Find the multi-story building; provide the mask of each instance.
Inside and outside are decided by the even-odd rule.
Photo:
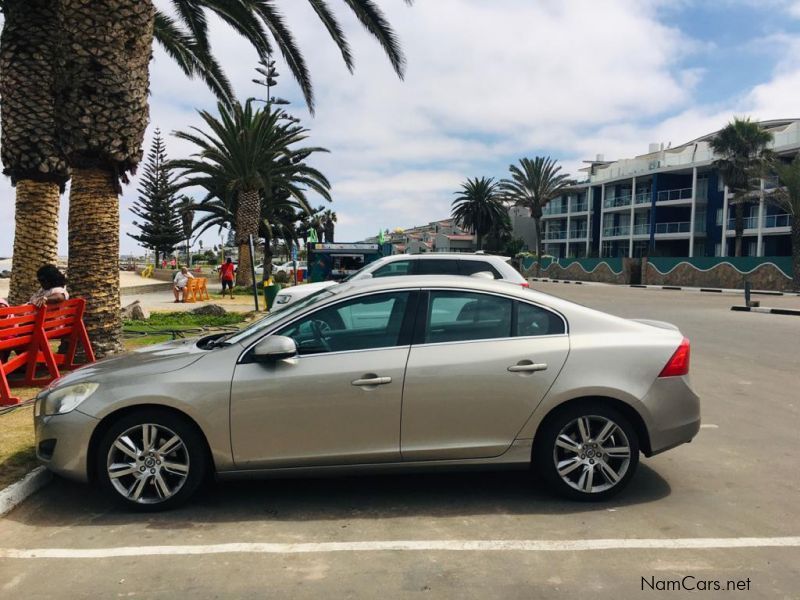
[[[709,145],[716,131],[680,146],[664,148],[662,144],[651,144],[648,153],[629,159],[606,161],[600,156],[582,169],[587,175],[586,181],[573,187],[546,207],[542,219],[542,235],[545,253],[558,257],[681,256],[725,256],[733,254],[734,212],[729,193],[713,164],[715,157]],[[751,256],[774,256],[789,255],[791,251],[790,233],[791,217],[765,200],[765,193],[777,186],[777,180],[771,178],[762,180],[754,201],[746,205],[743,254]],[[778,156],[788,160],[800,151],[800,120],[775,120],[762,122],[761,126],[774,136],[770,147]]]

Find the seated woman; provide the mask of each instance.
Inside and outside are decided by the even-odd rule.
[[[176,274],[173,281],[174,285],[173,290],[175,299],[174,302],[185,302],[186,298],[186,294],[185,294],[189,279],[193,279],[193,276],[186,267],[182,267]]]
[[[46,304],[56,304],[69,299],[69,295],[66,288],[66,276],[54,265],[48,264],[39,268],[37,272],[37,279],[40,285],[40,289],[31,296],[28,303],[38,307],[44,306]]]

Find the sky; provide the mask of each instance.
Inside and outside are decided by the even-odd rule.
[[[411,8],[400,0],[378,0],[401,39],[407,59],[406,79],[400,82],[375,40],[366,33],[340,0],[333,0],[355,53],[356,70],[352,76],[307,2],[278,0],[310,66],[317,100],[316,115],[310,115],[288,71],[280,61],[277,94],[292,101],[290,109],[310,130],[309,143],[329,148],[330,154],[314,156],[310,161],[332,180],[333,209],[338,214],[337,241],[357,241],[386,228],[409,227],[449,216],[453,194],[467,177],[503,177],[518,158],[548,155],[559,160],[565,171],[576,177],[582,161],[603,153],[605,160],[630,157],[646,152],[650,142],[679,144],[719,129],[736,114],[759,119],[800,118],[800,0],[444,0],[416,0]],[[172,137],[171,132],[199,124],[197,109],[215,110],[215,100],[200,82],[188,80],[158,47],[151,66],[151,115],[144,148],[148,148],[157,127],[165,134],[169,157],[187,157],[193,150],[190,144]],[[263,90],[251,82],[257,62],[256,54],[222,22],[211,23],[213,49],[229,75],[240,98],[263,97]],[[4,178],[0,189],[0,257],[10,255],[13,239],[14,190]],[[136,232],[130,207],[138,194],[136,177],[121,196],[122,254],[143,252],[127,233]],[[67,254],[67,194],[62,199],[60,254]],[[206,248],[221,241],[214,229],[202,238]],[[312,194],[312,205],[326,203]]]

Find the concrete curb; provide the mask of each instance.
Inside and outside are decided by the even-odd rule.
[[[119,291],[121,296],[126,296],[159,292],[172,291],[173,284],[165,281],[164,283],[148,284],[123,288]]]
[[[722,288],[703,288],[676,286],[650,285],[640,284],[629,284],[628,287],[645,289],[670,290],[705,293],[709,292],[714,293],[744,294],[744,289]],[[791,296],[800,295],[798,292],[788,292],[765,290],[752,290],[750,295],[787,296]]]
[[[0,517],[4,516],[45,485],[52,479],[52,473],[42,466],[39,466],[27,474],[22,479],[0,491]]]
[[[731,307],[731,311],[746,312],[753,312],[784,315],[791,316],[800,316],[800,310],[794,309],[773,308],[765,307],[752,307],[736,305]]]

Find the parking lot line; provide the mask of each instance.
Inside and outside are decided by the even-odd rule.
[[[0,553],[1,558],[32,559],[38,558],[79,559],[174,555],[234,554],[238,553],[261,554],[311,554],[343,552],[424,551],[444,551],[449,552],[482,551],[561,552],[601,550],[631,550],[635,549],[672,550],[723,549],[775,547],[800,547],[800,536],[790,537],[689,538],[659,539],[516,540],[439,540],[335,542],[307,543],[234,543],[202,545],[145,546],[106,548],[49,548],[27,549],[1,548]]]

